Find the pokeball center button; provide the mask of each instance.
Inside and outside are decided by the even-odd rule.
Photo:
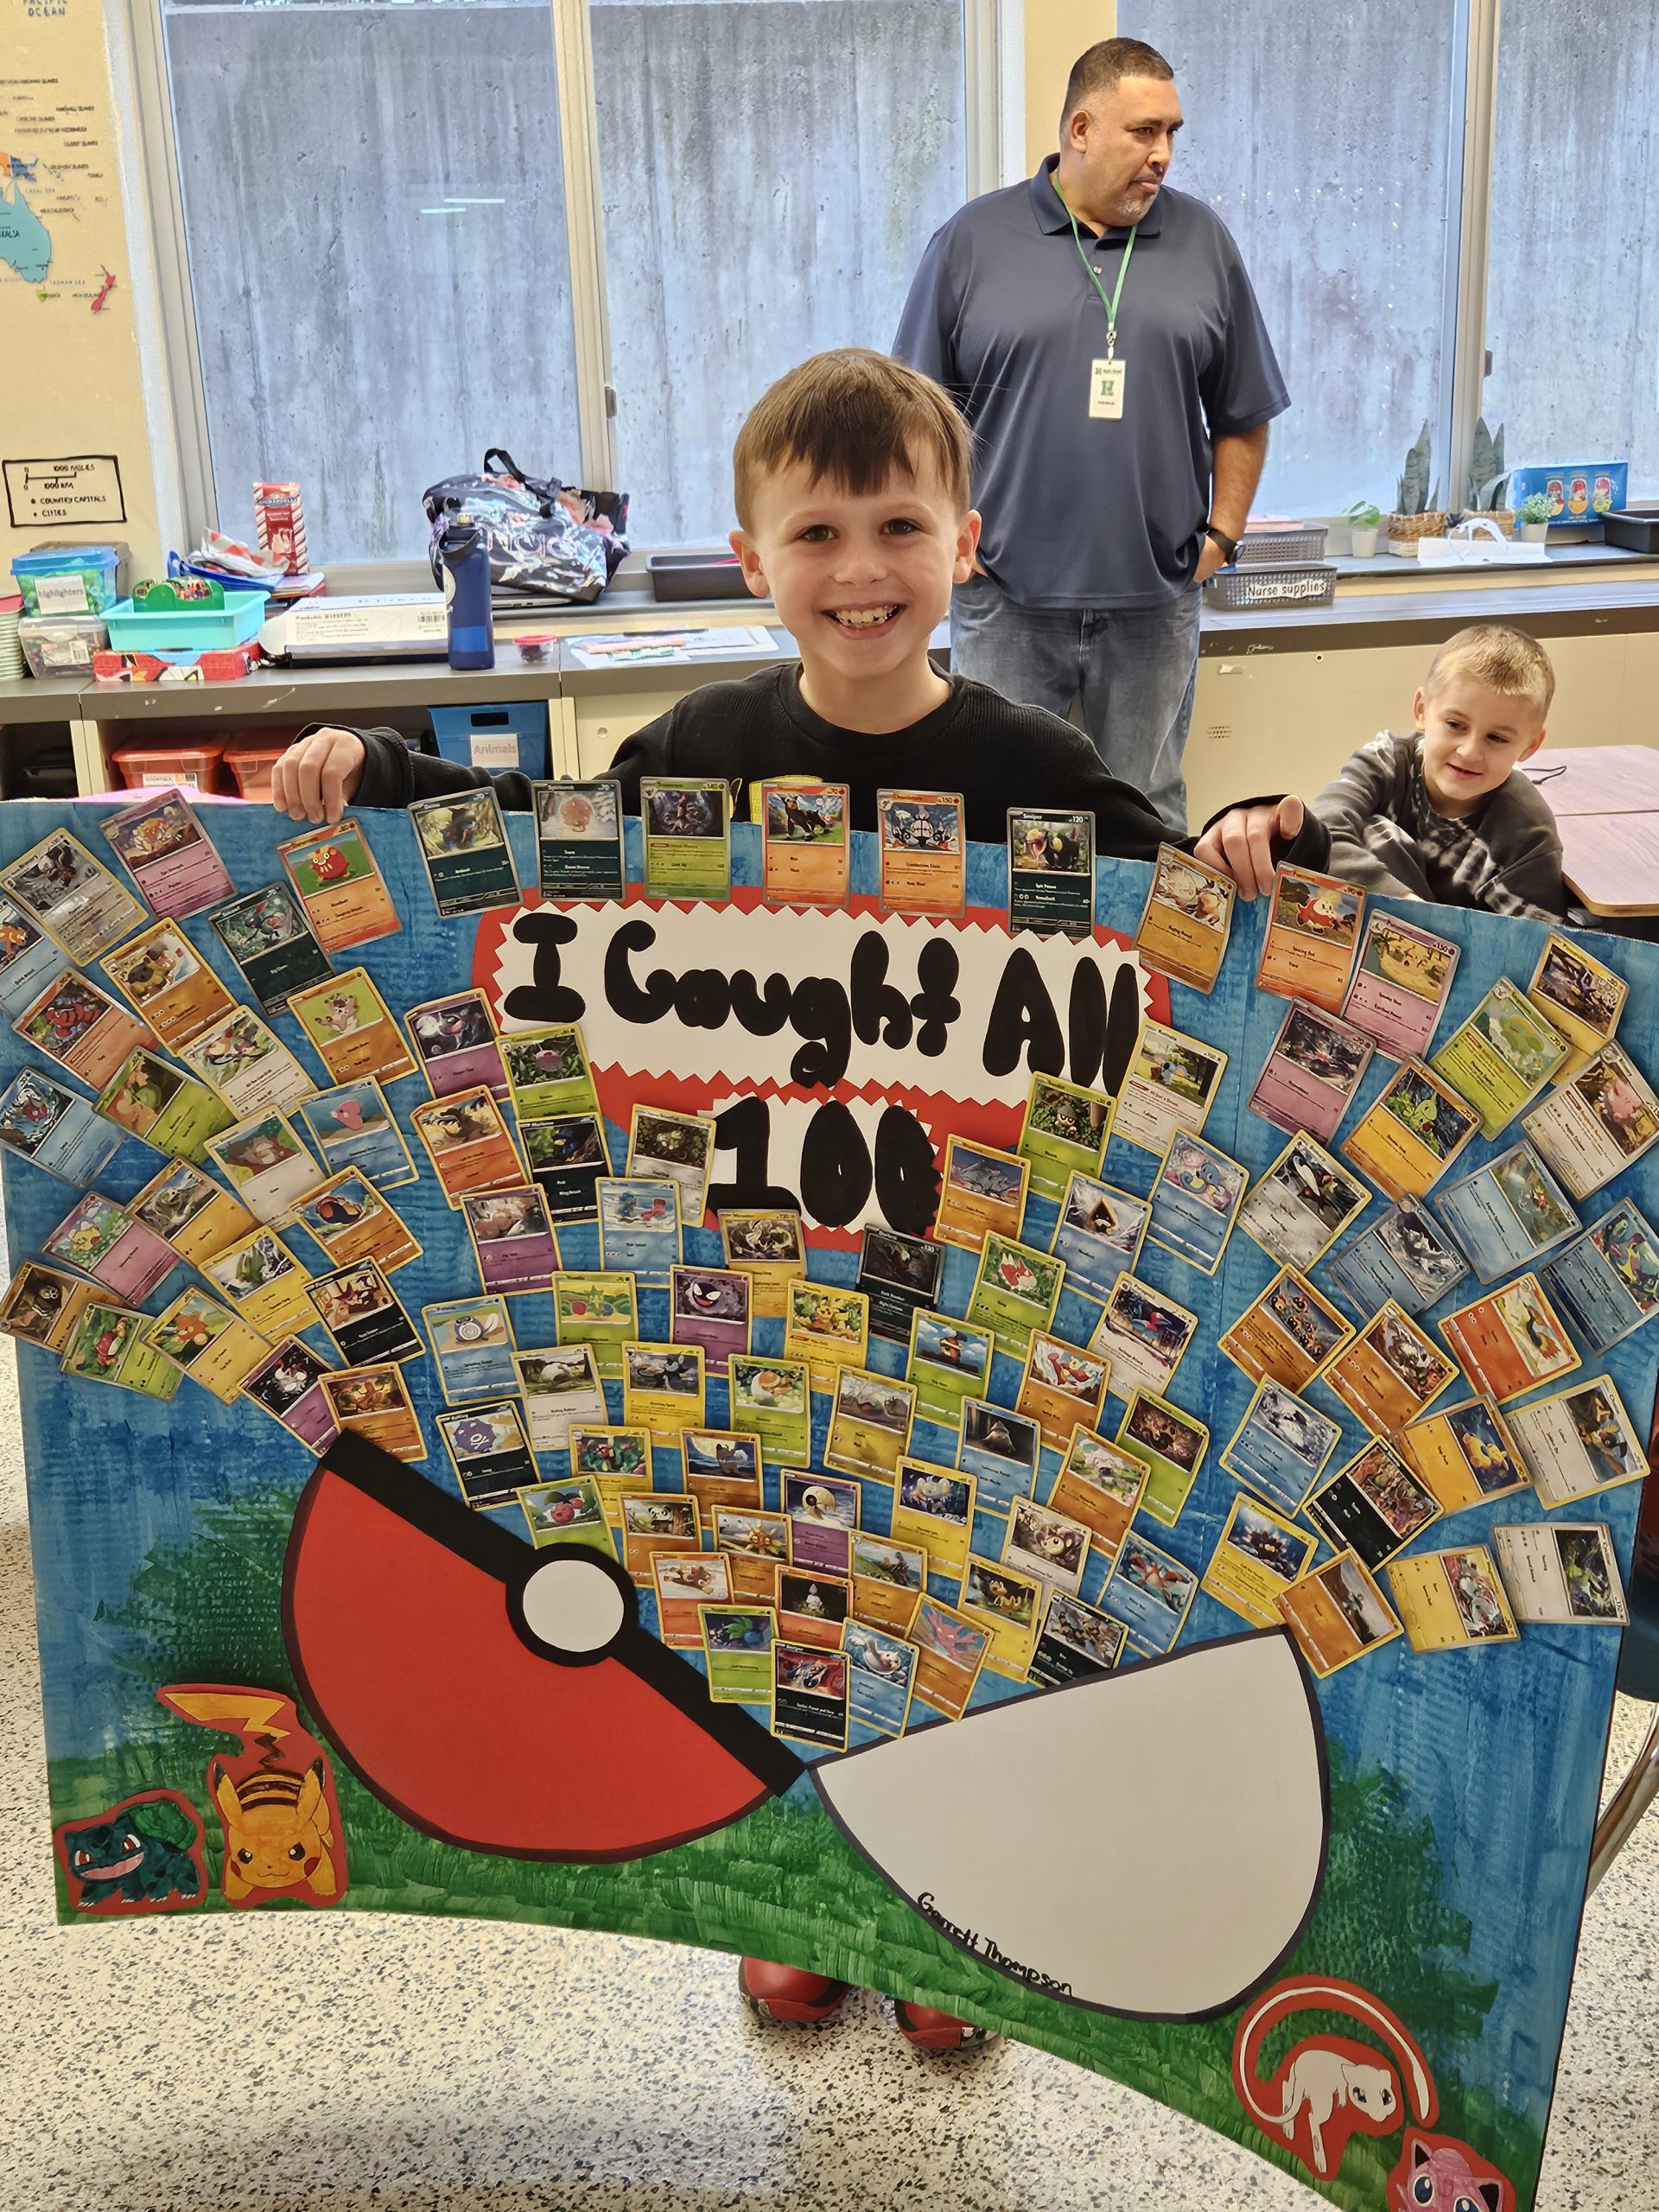
[[[547,1560],[530,1575],[522,1590],[523,1618],[533,1636],[555,1649],[569,1653],[596,1652],[612,1641],[625,1622],[625,1597],[613,1580],[601,1567],[571,1557]]]

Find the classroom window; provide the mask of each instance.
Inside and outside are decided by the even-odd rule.
[[[423,555],[429,537],[420,494],[439,477],[479,467],[487,445],[505,445],[526,468],[577,474],[574,346],[551,15],[543,0],[248,5],[163,0],[163,20],[219,526],[238,537],[251,530],[251,484],[262,477],[301,481],[313,556],[335,562]]]
[[[961,0],[594,0],[591,17],[620,478],[633,496],[633,536],[641,543],[717,541],[732,528],[730,452],[743,416],[771,381],[815,350],[849,343],[888,347],[927,238],[967,197],[963,34]]]
[[[1486,324],[1493,365],[1483,405],[1489,425],[1505,424],[1505,460],[1512,466],[1629,460],[1630,499],[1659,499],[1659,130],[1653,120],[1659,79],[1659,24],[1650,0],[1503,0]]]
[[[1385,8],[1350,0],[1313,10],[1303,0],[1256,0],[1248,7],[1217,7],[1212,0],[1122,0],[1116,29],[1150,42],[1173,65],[1185,118],[1169,181],[1211,206],[1227,225],[1241,251],[1291,395],[1291,409],[1273,424],[1268,465],[1255,502],[1258,512],[1329,516],[1364,498],[1389,508],[1404,456],[1425,419],[1438,419],[1448,234],[1446,194],[1457,11],[1451,0],[1394,0]]]
[[[550,0],[160,0],[217,522],[235,536],[251,528],[250,486],[262,477],[302,482],[314,556],[334,563],[421,556],[428,541],[420,494],[439,477],[479,468],[487,446],[504,446],[530,471],[581,482],[597,465],[581,446],[579,395],[593,423],[601,377],[617,393],[615,480],[633,494],[631,536],[640,545],[709,542],[730,529],[729,451],[741,416],[769,380],[815,348],[847,342],[887,346],[926,237],[967,196],[963,0],[594,0],[589,16],[610,332],[609,375],[575,337],[599,302],[575,299],[561,131],[589,88],[559,82]]]

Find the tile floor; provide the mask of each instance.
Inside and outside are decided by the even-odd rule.
[[[11,1347],[0,1344],[0,1863],[14,1871],[0,1888],[0,2212],[668,2212],[893,2207],[906,2212],[1095,2212],[1095,2208],[1309,2212],[1321,2200],[1249,2155],[1114,2084],[1013,2044],[974,2061],[925,2062],[904,2046],[870,1998],[825,2032],[757,2031],[737,2004],[725,1957],[636,1942],[483,1923],[260,1915],[60,1931],[53,1924],[30,1582]],[[1655,2212],[1659,2206],[1659,1810],[1591,1903],[1540,2205],[1542,2212]],[[1612,1764],[1621,1772],[1646,1726],[1647,1708],[1621,1704]]]

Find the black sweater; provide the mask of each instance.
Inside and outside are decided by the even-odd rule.
[[[1141,792],[1111,775],[1087,738],[1071,724],[1045,709],[1013,703],[984,683],[952,676],[950,696],[936,710],[902,730],[876,735],[850,731],[823,721],[802,701],[794,663],[739,681],[711,683],[697,689],[626,741],[606,772],[620,780],[625,810],[638,815],[641,777],[698,777],[727,780],[733,789],[733,818],[748,820],[748,785],[763,779],[798,774],[849,785],[853,829],[874,831],[879,789],[938,790],[963,794],[969,841],[1003,843],[1009,807],[1092,809],[1102,855],[1151,861],[1160,843],[1179,843]],[[397,807],[415,799],[493,783],[504,809],[529,810],[531,781],[518,771],[496,772],[410,752],[395,732],[362,731],[366,759],[353,803],[365,807]],[[1331,849],[1328,832],[1311,812],[1298,839],[1277,856],[1322,870]]]

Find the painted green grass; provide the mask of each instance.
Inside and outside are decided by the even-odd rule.
[[[807,1783],[719,1833],[639,1862],[575,1867],[499,1859],[439,1844],[409,1828],[341,1769],[335,1773],[351,1878],[341,1908],[542,1921],[762,1955],[936,2004],[1108,2075],[1185,2113],[1306,2178],[1285,2146],[1249,2123],[1232,2090],[1230,2059],[1236,2016],[1196,2027],[1132,2022],[1082,2012],[1008,1979],[948,1942],[884,1885],[841,1838]],[[1470,1925],[1443,1905],[1435,1840],[1427,1822],[1408,1822],[1401,1785],[1380,1770],[1355,1770],[1332,1745],[1332,1830],[1329,1872],[1319,1906],[1285,1974],[1331,1974],[1371,1990],[1413,2027],[1433,2067],[1442,2102],[1437,2131],[1462,2137],[1513,2178],[1521,2212],[1532,2203],[1542,2147],[1539,2130],[1458,2076],[1458,2053],[1477,2041],[1495,1993],[1465,1973]],[[220,1832],[206,1799],[205,1766],[221,1739],[175,1719],[152,1701],[155,1686],[174,1679],[292,1688],[279,1628],[280,1567],[296,1494],[289,1489],[203,1511],[199,1536],[188,1548],[156,1554],[137,1576],[129,1604],[98,1624],[117,1662],[135,1676],[130,1740],[97,1758],[54,1760],[50,1771],[53,1822],[88,1818],[137,1790],[171,1786],[205,1812],[211,1892],[205,1910],[230,1910],[217,1891]],[[1401,2138],[1356,2138],[1325,2196],[1350,2212],[1381,2212]],[[1344,2016],[1303,2013],[1279,2030],[1262,2056],[1267,2072],[1293,2042],[1323,2028],[1353,2033]],[[1133,1910],[1133,1869],[1103,1866],[1101,1895],[1114,1910]],[[310,1910],[300,1903],[272,1900],[263,1910]],[[60,1876],[60,1916],[73,1918]]]

